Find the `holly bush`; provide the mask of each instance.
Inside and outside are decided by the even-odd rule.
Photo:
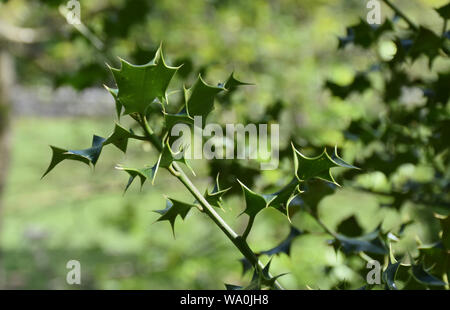
[[[148,141],[159,155],[156,163],[143,167],[116,166],[130,176],[125,191],[137,178],[142,184],[156,181],[159,169],[163,168],[182,183],[193,197],[193,201],[181,201],[168,197],[165,208],[155,211],[160,214],[158,221],[168,221],[174,230],[177,217],[184,219],[190,211],[204,213],[225,235],[242,255],[243,271],[253,270],[252,281],[245,287],[226,283],[226,289],[282,289],[278,279],[282,275],[271,275],[270,268],[272,258],[282,253],[289,255],[292,243],[297,238],[314,232],[294,227],[290,219],[296,214],[311,216],[329,238],[329,245],[344,256],[346,263],[359,271],[364,280],[368,271],[364,262],[379,261],[383,266],[380,281],[370,282],[360,288],[410,289],[449,288],[450,238],[449,156],[446,138],[450,131],[448,100],[450,76],[448,63],[450,34],[446,27],[450,14],[450,4],[436,10],[443,24],[442,32],[438,34],[423,26],[418,26],[389,1],[384,1],[395,13],[380,26],[369,25],[363,20],[348,28],[346,35],[339,38],[339,48],[345,52],[356,48],[370,53],[382,46],[389,46],[394,52],[387,56],[376,52],[376,60],[366,71],[357,73],[349,85],[341,85],[330,80],[325,83],[325,88],[334,96],[343,100],[370,90],[376,94],[381,104],[378,114],[358,119],[353,119],[344,132],[346,139],[344,151],[354,150],[353,165],[338,157],[338,148],[325,147],[321,152],[313,146],[317,156],[306,156],[295,140],[289,147],[280,151],[281,158],[290,158],[291,172],[282,178],[289,181],[273,192],[259,193],[251,189],[260,172],[235,160],[227,161],[213,160],[208,162],[210,175],[215,177],[215,184],[203,192],[190,179],[183,166],[195,177],[195,172],[184,155],[185,148],[172,149],[171,128],[178,123],[194,127],[195,116],[208,117],[217,103],[226,108],[232,108],[233,93],[249,84],[240,81],[232,74],[224,81],[211,86],[200,75],[190,88],[184,88],[179,92],[167,91],[172,79],[181,66],[167,66],[160,46],[152,60],[143,65],[136,65],[120,59],[120,68],[110,68],[116,85],[106,88],[115,100],[117,116],[113,131],[107,138],[94,135],[91,147],[79,150],[67,149],[52,146],[53,157],[44,176],[63,160],[74,160],[95,166],[105,146],[112,144],[125,154],[130,139]],[[335,231],[331,229],[320,219],[319,205],[325,197],[332,197],[342,181],[353,189],[374,195],[382,208],[388,208],[406,215],[406,220],[387,229],[381,224],[370,233],[363,234],[356,217],[351,217],[342,222]],[[290,226],[290,233],[274,247],[260,252],[253,251],[247,238],[259,213],[267,208],[273,208],[286,216],[286,225]],[[242,194],[243,215],[249,219],[243,233],[238,233],[220,216],[224,196]],[[431,244],[422,244],[420,239],[414,247],[398,247],[407,236],[408,226],[425,222],[435,241]],[[277,101],[256,124],[277,121],[284,102]],[[403,173],[412,169],[426,169],[428,177],[419,179]],[[418,72],[412,71],[413,63],[427,59],[428,74],[423,70]],[[366,176],[382,177],[387,185],[379,188],[367,180]],[[120,123],[123,118],[132,119],[132,125],[127,127]],[[264,255],[271,257],[265,266],[259,258]],[[332,168],[340,168],[338,178],[332,174]],[[337,288],[349,288],[346,282],[337,284]]]

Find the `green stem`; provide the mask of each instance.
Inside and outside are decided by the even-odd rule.
[[[251,249],[245,239],[237,234],[224,220],[215,210],[204,197],[177,163],[173,162],[167,169],[173,175],[183,184],[199,203],[202,207],[202,211],[219,227],[235,246],[252,265],[260,271],[264,268],[264,264],[260,261],[256,255]],[[142,120],[140,123],[142,126],[149,141],[160,151],[162,150],[162,143],[156,136],[149,126],[145,116],[141,116]],[[276,289],[282,290],[283,288],[276,280],[274,286],[275,285]]]
[[[242,236],[243,239],[246,240],[250,232],[254,222],[255,216],[251,216],[253,217],[249,217],[249,220],[246,228]]]

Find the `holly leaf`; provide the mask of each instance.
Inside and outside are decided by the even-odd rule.
[[[192,87],[188,89],[184,89],[185,97],[186,110],[187,114],[192,118],[196,116],[201,116],[203,120],[203,123],[205,123],[206,118],[213,109],[214,103],[214,99],[217,94],[225,89],[222,87],[217,87],[206,84],[200,75],[197,80]]]
[[[119,120],[123,109],[123,105],[120,102],[118,98],[118,89],[116,88],[111,88],[105,85],[103,85],[106,90],[113,96],[115,102],[116,112],[117,117]]]
[[[92,145],[90,148],[81,150],[70,150],[59,148],[54,146],[50,146],[52,150],[52,158],[48,168],[41,178],[45,177],[54,167],[64,160],[75,160],[80,161],[86,164],[91,165],[89,164],[95,165],[100,155],[105,139],[99,136],[94,135],[93,138]]]
[[[250,85],[254,85],[253,84],[244,82],[238,80],[234,77],[234,73],[233,71],[225,83],[224,88],[229,91],[233,91],[234,90],[240,86]],[[220,84],[219,87],[221,86]]]
[[[80,161],[88,165],[90,165],[90,160],[86,157],[71,153],[66,149],[59,148],[54,146],[50,146],[52,150],[52,158],[49,166],[41,178],[45,177],[54,167],[62,161],[67,159]]]
[[[157,162],[155,166],[155,177],[159,167],[167,168],[174,162],[180,162],[186,165],[191,172],[195,175],[195,173],[187,161],[184,155],[185,150],[184,148],[180,148],[177,152],[172,151],[172,150],[169,143],[169,138],[167,138],[164,143],[164,145]]]
[[[147,167],[139,169],[133,168],[123,167],[118,165],[115,169],[122,170],[128,173],[130,177],[125,188],[124,192],[126,192],[136,177],[140,178],[141,189],[147,179],[149,179],[153,181],[156,174],[157,169],[155,164],[153,167]]]
[[[218,98],[219,101],[223,106],[231,104],[231,97],[232,95],[239,87],[248,85],[252,85],[254,84],[242,82],[238,80],[234,77],[234,73],[233,71],[225,83],[219,83],[218,86],[220,87],[224,87],[227,91],[225,92],[220,96]]]
[[[245,275],[247,271],[251,270],[253,267],[251,263],[244,257],[240,259],[239,260],[240,264],[241,262],[242,268],[242,275]]]
[[[164,117],[164,122],[165,122],[164,126],[166,131],[170,132],[173,126],[180,123],[189,125],[193,125],[194,123],[194,119],[187,114],[185,110],[181,112],[176,114],[172,114],[164,112],[163,111]]]
[[[424,262],[420,262],[417,264],[413,264],[411,270],[413,276],[416,281],[424,285],[429,286],[444,286],[448,284],[446,283],[432,275],[424,268],[423,263]]]
[[[230,195],[239,195],[243,192],[240,186],[235,186],[237,178],[238,179],[249,187],[253,187],[255,178],[260,175],[260,170],[250,166],[243,165],[243,161],[235,160],[211,160],[209,166],[209,173],[210,177],[215,178],[219,172],[220,173],[221,179],[221,183],[223,187],[232,187],[228,193]]]
[[[154,59],[145,65],[134,65],[120,58],[121,66],[119,69],[109,67],[112,72],[118,88],[118,92],[116,98],[125,109],[124,114],[136,113],[145,114],[147,107],[156,99],[163,101],[166,91],[171,80],[179,67],[171,67],[166,65],[164,60],[161,45],[155,55]]]
[[[132,133],[120,125],[116,123],[115,126],[113,133],[103,142],[103,146],[110,144],[114,145],[124,153],[126,153],[128,143],[128,139],[132,137],[133,135]]]
[[[237,180],[241,186],[244,196],[246,203],[246,209],[240,214],[246,214],[252,219],[263,209],[266,207],[266,200],[260,195],[256,193],[251,190],[241,182],[242,181]]]
[[[222,196],[232,188],[230,187],[222,190],[220,189],[219,180],[219,173],[216,178],[215,186],[214,187],[212,191],[210,192],[206,189],[204,196],[206,201],[211,205],[222,209]]]
[[[312,157],[307,157],[301,153],[292,145],[294,153],[294,157],[296,176],[300,182],[303,182],[313,178],[317,178],[339,185],[334,179],[331,173],[331,168],[336,167],[342,167],[356,169],[360,169],[356,167],[347,163],[337,156],[337,148],[335,148],[335,153],[330,156],[325,149],[320,156]]]
[[[445,277],[449,278],[450,274],[450,253],[441,240],[432,244],[426,245],[421,245],[418,247],[419,253],[419,259],[423,264],[428,266],[432,266],[433,270],[433,273],[437,275],[441,279]]]
[[[277,275],[278,276],[271,276],[269,272],[270,267],[272,260],[272,258],[271,258],[264,268],[260,271],[262,272],[258,272],[259,275],[258,280],[259,283],[268,287],[271,289],[274,289],[275,287],[275,281],[280,277],[284,275],[285,275],[285,273]]]
[[[91,164],[95,166],[102,151],[103,147],[109,144],[113,144],[118,148],[125,153],[127,148],[128,140],[133,134],[116,123],[113,133],[106,139],[100,136],[94,135],[91,147],[86,149],[78,150],[71,150],[50,146],[52,150],[52,158],[49,166],[43,175],[42,178],[46,175],[57,165],[64,160],[75,160],[80,161],[89,165]]]
[[[441,17],[446,20],[450,19],[450,3],[448,4],[443,6],[437,9],[436,10]]]
[[[175,236],[175,234],[174,227],[176,218],[179,216],[183,219],[186,217],[189,211],[192,207],[196,207],[194,205],[185,203],[174,199],[168,198],[167,199],[166,204],[166,208],[161,210],[154,211],[162,215],[161,216],[161,217],[156,220],[159,221],[168,221],[171,225],[174,236]]]
[[[273,207],[275,208],[287,216],[287,207],[293,194],[298,188],[298,180],[295,178],[280,190],[272,194],[262,195],[266,202],[267,207]]]
[[[299,236],[303,234],[304,233],[291,225],[290,227],[290,231],[288,235],[280,244],[273,248],[265,251],[261,251],[260,254],[263,254],[271,256],[272,255],[279,255],[280,253],[284,253],[289,256],[293,240]]]
[[[397,272],[400,265],[400,262],[397,261],[394,256],[392,251],[392,247],[390,244],[388,265],[382,274],[382,278],[386,286],[389,290],[398,290],[397,286],[395,282]]]
[[[346,254],[364,252],[376,254],[384,255],[388,253],[384,244],[380,236],[380,229],[378,228],[370,233],[366,235],[358,237],[348,237],[341,234],[335,234],[335,243],[334,245],[342,249],[342,251]]]

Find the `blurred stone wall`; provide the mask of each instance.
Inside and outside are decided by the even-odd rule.
[[[89,88],[82,91],[77,91],[70,87],[62,87],[55,89],[49,87],[31,88],[24,87],[16,84],[12,89],[11,94],[12,98],[12,109],[15,116],[48,116],[52,117],[65,116],[110,116],[114,114],[115,108],[114,100],[108,92],[103,88]]]

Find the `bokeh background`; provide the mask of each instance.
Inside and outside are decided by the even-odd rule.
[[[105,149],[94,171],[75,162],[65,162],[41,180],[51,156],[49,145],[80,149],[89,145],[92,134],[106,136],[113,129],[114,101],[101,84],[113,85],[112,77],[104,63],[118,66],[117,55],[139,65],[148,62],[162,41],[168,64],[185,64],[169,88],[176,89],[191,82],[201,73],[211,83],[223,82],[233,70],[238,79],[256,84],[235,93],[232,107],[218,108],[217,120],[260,119],[266,108],[279,100],[285,106],[280,115],[282,145],[289,144],[290,132],[295,128],[296,144],[307,142],[317,145],[337,145],[345,150],[343,157],[351,162],[359,149],[346,141],[342,131],[354,117],[377,115],[382,105],[374,90],[341,101],[322,88],[327,78],[342,84],[350,82],[358,70],[365,70],[376,57],[357,49],[337,51],[338,35],[344,35],[346,27],[367,16],[366,0],[283,0],[260,1],[196,0],[134,1],[116,0],[80,1],[82,26],[76,28],[66,22],[59,5],[65,6],[65,1],[0,0],[0,48],[4,81],[8,86],[2,95],[10,100],[12,113],[7,139],[10,150],[0,154],[3,165],[0,174],[5,181],[0,198],[0,288],[53,289],[224,289],[223,283],[243,284],[249,281],[250,274],[242,275],[239,253],[208,218],[192,211],[184,221],[177,220],[175,239],[168,223],[154,223],[158,216],[153,210],[164,208],[165,195],[184,200],[191,199],[185,189],[165,172],[160,173],[155,185],[145,184],[141,191],[136,183],[123,195],[128,176],[113,168],[119,163],[137,166],[154,162],[155,153],[150,146],[139,142],[132,142],[126,155],[112,148]],[[287,288],[334,288],[338,282],[347,281],[355,287],[365,283],[327,243],[327,234],[309,234],[294,240],[290,257],[283,254],[272,261],[273,273],[290,272],[279,281]],[[383,208],[373,196],[352,189],[345,186],[320,204],[320,212],[323,222],[333,229],[345,218],[355,216],[364,231],[370,231],[381,222],[387,228],[407,219],[405,213]],[[254,250],[259,251],[275,246],[290,231],[285,218],[274,210],[266,210],[259,215],[249,240]],[[447,4],[445,0],[406,0],[396,2],[415,20],[435,30],[442,27],[431,8]],[[242,197],[234,196],[224,201],[224,218],[238,231],[245,229],[246,219],[238,215],[244,208]],[[80,260],[82,272],[82,286],[71,286],[66,283],[66,262],[72,259]],[[193,161],[198,176],[193,180],[203,190],[213,183],[205,163]],[[291,162],[283,161],[279,170],[262,173],[255,186],[275,181],[290,168]],[[398,173],[398,181],[408,178],[427,178],[428,168],[404,166]],[[362,181],[381,189],[388,184],[383,174],[372,173],[361,176]],[[314,231],[316,223],[298,213],[292,220],[296,227]],[[426,241],[430,233],[419,224],[408,229],[411,243],[416,235]],[[412,70],[427,70],[426,60],[418,60]],[[389,54],[389,45],[380,45],[374,53]],[[392,14],[384,5],[382,12]]]

